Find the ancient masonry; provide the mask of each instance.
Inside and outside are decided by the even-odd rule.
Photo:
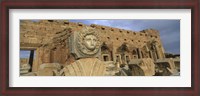
[[[80,23],[76,23],[70,22],[66,20],[41,20],[36,22],[29,20],[20,20],[20,50],[30,50],[30,58],[20,58],[20,74],[23,76],[166,76],[176,74],[180,72],[180,58],[166,58],[164,49],[158,31],[153,29],[148,29],[138,32],[98,25],[92,24],[90,26]]]

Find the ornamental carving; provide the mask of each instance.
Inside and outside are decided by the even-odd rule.
[[[101,43],[99,39],[99,37],[97,31],[92,28],[88,27],[86,27],[86,28],[80,31],[72,33],[74,34],[72,36],[71,34],[70,45],[71,43],[70,50],[71,48],[71,53],[75,55],[76,58],[89,57],[97,57],[97,55],[98,55],[100,51],[100,47]]]
[[[95,54],[99,51],[100,47],[100,42],[99,37],[97,33],[96,31],[95,33],[95,30],[91,28],[87,28],[81,32],[78,32],[76,40],[76,45],[78,49],[78,51],[82,53],[83,54],[90,55],[90,56]]]

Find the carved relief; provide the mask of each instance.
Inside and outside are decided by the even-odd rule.
[[[97,57],[97,54],[101,53],[100,52],[100,47],[101,43],[99,39],[99,37],[96,31],[92,28],[86,27],[86,28],[79,32],[73,32],[75,33],[71,36],[70,43],[72,47],[71,49],[71,53],[75,54],[77,58],[88,57]]]
[[[106,72],[106,67],[104,63],[105,62],[103,62],[96,58],[86,58],[78,60],[71,64],[67,66],[65,66],[64,71],[65,76],[104,76]]]
[[[98,35],[94,30],[90,29],[86,30],[82,31],[84,32],[79,32],[79,33],[76,39],[77,39],[77,42],[76,42],[78,50],[84,54],[91,55],[92,55],[98,52],[100,47],[100,43]]]

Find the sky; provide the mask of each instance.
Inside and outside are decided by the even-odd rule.
[[[164,47],[165,51],[165,53],[180,54],[180,20],[146,20],[140,19],[142,20],[122,20],[116,19],[118,20],[68,20],[71,22],[80,22],[87,25],[94,24],[102,25],[107,26],[124,29],[136,31],[140,31],[151,28],[151,29],[155,29],[159,31],[160,33],[160,37]],[[20,51],[20,57],[29,57],[29,54],[31,54],[27,51]]]

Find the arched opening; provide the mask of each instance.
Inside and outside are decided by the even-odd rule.
[[[109,61],[113,58],[111,58],[111,54],[112,54],[109,48],[104,41],[101,48],[101,60],[104,61]]]
[[[127,55],[126,54],[125,58],[127,65],[129,63],[130,59],[131,58]]]
[[[128,64],[128,63],[130,60],[130,56],[128,56],[132,54],[129,53],[129,51],[128,47],[126,43],[124,43],[118,48],[118,52],[121,54],[122,64]]]
[[[107,56],[103,56],[103,60],[105,61],[109,61],[109,57]]]
[[[132,51],[133,59],[138,59],[138,54],[136,49],[135,49]]]
[[[105,61],[110,61],[110,56],[107,54],[102,54],[102,60]]]
[[[115,59],[114,59],[117,64],[118,62],[121,66],[122,62],[121,55],[119,54],[115,54]]]

